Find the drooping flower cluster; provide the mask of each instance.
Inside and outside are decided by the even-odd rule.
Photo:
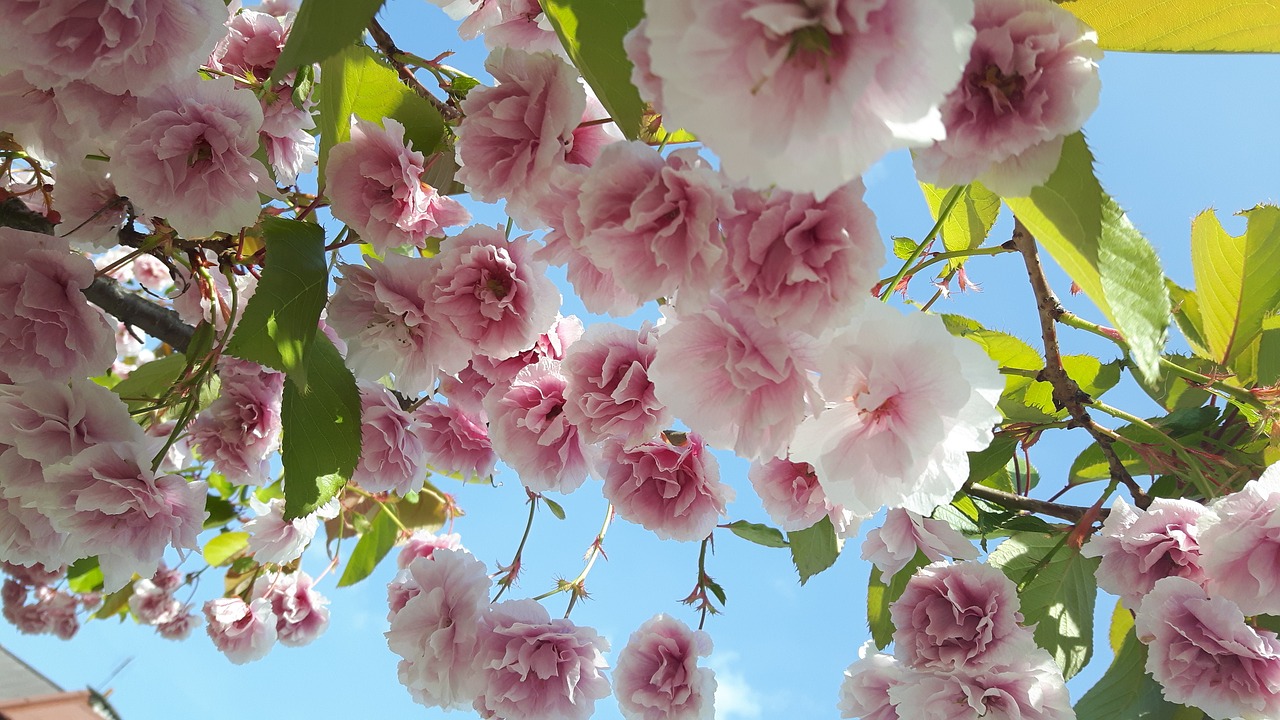
[[[328,600],[312,588],[313,581],[306,573],[300,571],[289,574],[264,573],[253,585],[248,601],[238,596],[216,598],[205,603],[206,631],[216,647],[233,663],[242,664],[261,659],[268,654],[276,642],[295,647],[310,644],[326,630],[329,622]]]

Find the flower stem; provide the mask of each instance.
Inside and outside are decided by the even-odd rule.
[[[935,239],[960,196],[967,191],[968,185],[951,187],[943,201],[935,224],[923,240],[917,246],[911,255],[904,263],[899,271],[884,290],[880,298],[881,302],[887,302],[894,290],[915,264],[926,247]]]

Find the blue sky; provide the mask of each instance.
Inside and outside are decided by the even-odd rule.
[[[1191,284],[1188,244],[1190,219],[1206,207],[1217,207],[1228,230],[1239,232],[1244,224],[1230,214],[1277,197],[1280,177],[1280,145],[1275,142],[1280,101],[1271,89],[1280,73],[1280,57],[1109,55],[1102,63],[1103,99],[1086,128],[1103,184],[1156,246],[1168,274],[1183,285]],[[90,623],[73,642],[19,635],[9,625],[0,625],[0,642],[68,689],[90,685],[106,690],[125,720],[221,718],[445,717],[414,704],[395,678],[396,659],[385,646],[385,587],[394,567],[389,560],[366,583],[338,590],[331,574],[319,588],[332,600],[332,622],[327,634],[306,649],[277,648],[264,661],[233,667],[199,631],[183,644],[161,640],[149,629],[113,621]],[[868,564],[857,558],[860,540],[852,541],[834,567],[800,588],[785,550],[762,549],[721,531],[707,569],[729,594],[726,613],[707,621],[717,649],[711,660],[721,682],[717,718],[836,718],[835,701],[841,674],[868,636],[864,619]],[[693,588],[699,544],[662,542],[638,526],[618,520],[606,540],[607,561],[598,562],[587,583],[593,599],[574,608],[573,621],[594,627],[613,642],[612,661],[632,630],[659,611],[696,625],[697,614],[677,602]],[[562,499],[569,517],[563,522],[542,511],[534,522],[522,583],[507,597],[530,597],[552,588],[556,576],[575,576],[606,509],[595,482]],[[504,473],[499,486],[442,484],[468,513],[455,527],[468,547],[491,567],[510,560],[524,523],[524,494],[512,474]],[[1038,344],[1038,325],[1019,257],[1001,256],[976,260],[969,269],[985,292],[956,295],[937,309],[964,314]],[[392,0],[383,21],[401,46],[429,58],[449,48],[460,52],[448,62],[480,76],[485,52],[479,43],[463,45],[445,14],[424,1]],[[876,212],[881,236],[923,236],[931,224],[905,153],[896,153],[867,175],[867,201]],[[1031,452],[1046,488],[1060,487],[1071,460],[1088,441],[1082,431],[1047,435]],[[746,464],[721,454],[721,477],[737,489],[738,500],[729,506],[730,519],[768,521],[746,480]],[[1077,698],[1110,660],[1104,636],[1112,602],[1099,600],[1098,655],[1072,688]],[[1089,336],[1063,330],[1064,350],[1115,356],[1110,347]],[[1155,407],[1129,383],[1109,397],[1111,402],[1142,415]],[[1096,319],[1097,314],[1084,297],[1063,297],[1069,308]],[[326,562],[315,550],[304,559],[304,568],[315,576]],[[611,698],[598,704],[596,718],[620,718]],[[474,208],[478,222],[503,222],[496,209]],[[996,243],[1008,238],[1010,224],[1006,216],[992,234]],[[545,601],[553,616],[564,613],[565,595]],[[1050,280],[1062,296],[1069,282],[1053,267]],[[568,293],[563,313],[583,313]],[[918,280],[912,296],[923,301],[929,288]],[[215,591],[212,583],[197,594],[201,602]],[[103,682],[124,661],[130,663],[108,683]]]

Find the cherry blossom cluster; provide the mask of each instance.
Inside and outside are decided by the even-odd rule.
[[[0,589],[3,617],[24,634],[52,634],[64,640],[72,638],[80,628],[79,612],[93,612],[101,603],[101,596],[95,593],[75,594],[58,587],[59,581],[65,577],[66,568],[49,571],[38,565],[29,567],[0,561],[0,567],[6,576]]]
[[[313,588],[313,579],[303,571],[290,573],[267,572],[258,577],[247,600],[239,596],[223,597],[207,601],[204,606],[207,633],[215,645],[233,663],[242,664],[265,657],[277,641],[287,646],[298,647],[310,644],[327,629],[329,622],[328,600]]]
[[[999,570],[984,564],[965,562],[957,564],[935,563],[917,571],[890,610],[894,625],[894,655],[871,653],[868,645],[861,650],[859,659],[846,669],[839,702],[841,717],[868,720],[966,720],[987,717],[1014,717],[1026,720],[1066,720],[1075,718],[1060,669],[1046,651],[1036,646],[1031,629],[1022,625],[1016,586]]]
[[[577,626],[567,619],[552,619],[542,605],[532,600],[489,601],[490,580],[485,566],[462,547],[457,537],[417,533],[399,556],[400,571],[388,587],[390,629],[386,634],[390,649],[402,658],[397,674],[415,701],[427,706],[454,709],[474,708],[481,716],[515,719],[551,718],[579,720],[592,716],[596,702],[610,694],[610,681],[605,677],[607,641],[589,628]],[[708,720],[713,716],[714,672],[697,666],[698,658],[711,653],[710,637],[666,615],[658,615],[638,628],[620,654],[614,676],[614,693],[624,716],[630,720]]]
[[[181,573],[162,564],[151,579],[139,579],[134,582],[132,595],[128,599],[129,609],[140,624],[153,626],[161,637],[172,640],[185,640],[200,621],[200,617],[193,612],[190,603],[184,603],[173,596],[185,583],[185,579]]]
[[[1280,637],[1246,621],[1246,615],[1280,615],[1280,601],[1274,569],[1280,547],[1280,464],[1275,464],[1236,493],[1217,499],[1207,506],[1188,500],[1156,498],[1146,510],[1135,509],[1118,498],[1101,530],[1081,551],[1085,556],[1102,558],[1095,576],[1100,588],[1119,596],[1125,607],[1134,612],[1137,637],[1149,646],[1146,669],[1162,686],[1167,700],[1197,706],[1217,720],[1239,717],[1269,717],[1280,713]]]

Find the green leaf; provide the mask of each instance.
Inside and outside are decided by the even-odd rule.
[[[134,593],[134,581],[130,581],[127,585],[120,590],[110,594],[104,598],[101,606],[92,616],[98,619],[107,619],[127,612],[128,606],[128,601]]]
[[[1012,435],[1000,433],[996,435],[988,447],[980,451],[968,453],[969,467],[969,475],[967,484],[980,483],[990,477],[1004,470],[1007,465],[1013,457],[1018,444],[1018,439]]]
[[[237,517],[237,509],[234,505],[224,498],[211,494],[206,496],[205,508],[208,516],[202,525],[204,529],[215,529],[226,525]]]
[[[1241,213],[1248,221],[1246,232],[1238,237],[1225,232],[1213,210],[1206,211],[1193,220],[1191,255],[1204,337],[1214,360],[1227,366],[1261,331],[1264,317],[1273,314],[1280,299],[1280,233],[1280,207],[1259,206]]]
[[[1002,570],[1014,583],[1025,584],[1020,589],[1021,609],[1026,626],[1036,625],[1034,635],[1037,644],[1049,652],[1062,669],[1065,679],[1074,676],[1087,664],[1092,655],[1093,615],[1097,589],[1094,573],[1099,561],[1095,558],[1085,558],[1075,549],[1062,542],[1063,533],[1037,533],[1019,532],[1013,534],[990,553],[988,563]]]
[[[801,585],[805,584],[810,578],[832,566],[839,555],[840,545],[833,526],[829,517],[824,516],[810,528],[787,533],[793,563],[799,574]]]
[[[249,533],[236,531],[218,534],[209,540],[204,546],[203,553],[206,562],[212,566],[221,566],[229,563],[237,553],[246,548],[249,540]]]
[[[405,129],[405,141],[426,157],[440,150],[444,132],[444,124],[439,112],[428,102],[402,83],[396,71],[379,59],[372,50],[362,45],[348,45],[321,63],[322,90],[320,96],[317,126],[320,134],[319,165],[320,182],[323,186],[328,153],[333,146],[350,138],[350,115],[380,124],[385,116],[401,122]]]
[[[980,247],[986,239],[995,223],[1000,211],[1000,197],[976,181],[966,187],[941,227],[941,235],[945,249],[951,251],[974,249]],[[951,188],[941,188],[925,183],[919,183],[932,216],[936,220],[944,200]],[[948,262],[948,268],[954,268],[966,261],[963,257]]]
[[[1206,358],[1212,357],[1203,333],[1203,321],[1197,296],[1192,291],[1182,288],[1166,277],[1165,283],[1172,302],[1172,313],[1177,324],[1191,348],[1198,356]]]
[[[126,377],[111,388],[126,403],[131,413],[152,406],[169,391],[181,376],[187,365],[186,357],[180,353],[174,353],[157,359],[137,367]]]
[[[1157,52],[1280,52],[1280,6],[1269,0],[1233,0],[1229,2],[1206,2],[1202,0],[1075,0],[1061,4],[1063,8],[1071,11],[1097,32],[1099,45],[1103,50]]]
[[[270,79],[273,84],[280,81],[290,72],[304,65],[322,61],[358,41],[383,3],[383,0],[305,0],[301,5]],[[322,70],[321,79],[327,88],[330,77]]]
[[[632,140],[639,138],[645,126],[646,105],[630,80],[633,66],[623,49],[623,36],[638,24],[644,15],[643,0],[543,0],[542,6],[570,57],[626,137]]]
[[[103,587],[104,578],[100,568],[98,558],[94,556],[78,560],[68,567],[67,574],[68,588],[75,593],[87,593],[100,591]]]
[[[899,599],[905,590],[908,582],[918,569],[931,563],[923,552],[917,551],[915,557],[889,580],[886,585],[878,568],[871,566],[867,596],[868,600],[867,611],[868,625],[877,648],[882,650],[891,642],[894,629],[890,612],[891,605]]]
[[[1240,383],[1246,386],[1271,386],[1280,381],[1280,316],[1271,316],[1263,320],[1261,333],[1237,357],[1232,366]]]
[[[307,358],[309,386],[304,391],[291,379],[286,380],[282,404],[282,462],[285,474],[285,520],[291,520],[313,512],[336,494],[350,477],[358,461],[361,447],[361,402],[354,378],[330,340],[318,331]]]
[[[767,547],[778,548],[787,547],[789,544],[780,530],[767,525],[748,522],[743,520],[739,520],[724,526],[739,537],[753,543]]]
[[[1134,626],[1134,618],[1132,613],[1126,609],[1121,601],[1117,599],[1112,615],[1109,631],[1109,643],[1114,654],[1120,653],[1126,638]]]
[[[1086,355],[1068,355],[1062,357],[1063,366],[1068,375],[1075,381],[1082,391],[1088,394],[1091,398],[1096,399],[1115,386],[1120,380],[1123,363],[1119,360],[1104,364],[1096,358]]]
[[[1171,307],[1158,257],[1150,243],[1134,227],[1113,199],[1104,194],[1102,226],[1098,255],[1099,269],[1103,293],[1110,308],[1110,315],[1129,346],[1130,355],[1139,375],[1150,382],[1158,376],[1160,355],[1166,342]]]
[[[1100,239],[1103,221],[1103,191],[1094,173],[1093,166],[1094,159],[1081,132],[1066,137],[1058,166],[1045,184],[1033,189],[1027,198],[1004,198],[1015,215],[1087,296],[1110,316],[1098,268]]]
[[[1164,701],[1162,688],[1145,671],[1147,647],[1139,642],[1130,629],[1111,665],[1103,675],[1075,706],[1076,716],[1084,720],[1197,720],[1204,715],[1197,710],[1188,713],[1188,708]]]
[[[993,361],[1002,367],[1033,371],[1038,371],[1044,368],[1044,361],[1036,350],[1020,339],[1002,332],[986,329],[974,320],[957,315],[943,314],[942,318],[947,329],[952,335],[969,339],[979,344]],[[998,407],[1008,420],[1027,422],[1048,422],[1058,419],[1060,412],[1055,406],[1052,397],[1052,385],[1025,376],[1009,374],[1005,376],[1005,387]]]
[[[893,237],[893,253],[898,259],[905,260],[909,259],[915,252],[919,244],[912,239],[907,237]]]
[[[564,520],[566,516],[563,507],[556,502],[544,496],[542,500],[547,505],[548,509],[557,519]]]
[[[287,373],[292,380],[303,388],[307,387],[306,354],[315,336],[321,313],[327,301],[328,268],[325,257],[324,231],[319,225],[268,216],[262,223],[266,244],[266,264],[253,295],[248,302],[227,347],[229,354]]]
[[[1185,379],[1162,366],[1159,377],[1156,382],[1148,383],[1139,379],[1139,384],[1147,394],[1159,403],[1167,410],[1172,410],[1185,407],[1198,407],[1207,402],[1210,396],[1209,392],[1190,383]],[[1164,357],[1175,364],[1198,373],[1208,375],[1214,371],[1216,363],[1203,358],[1181,355],[1169,354]]]
[[[346,567],[338,583],[338,587],[350,586],[368,577],[393,547],[398,536],[399,529],[386,510],[381,510],[373,519],[368,529],[364,532],[348,560]]]
[[[425,482],[422,490],[407,496],[396,502],[395,509],[402,524],[413,531],[421,529],[434,532],[442,528],[447,519],[445,497],[431,482]]]

